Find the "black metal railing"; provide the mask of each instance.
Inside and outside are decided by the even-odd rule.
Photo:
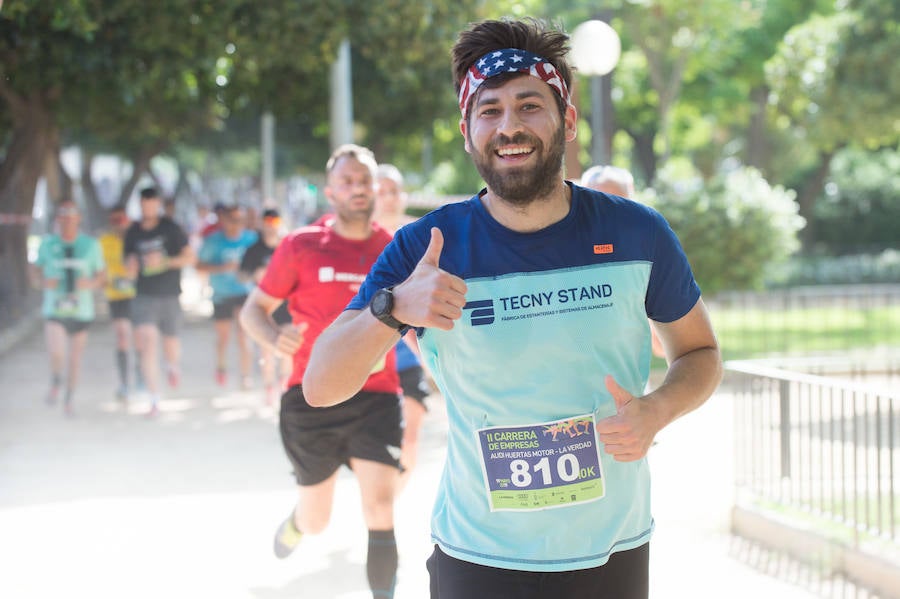
[[[722,292],[706,299],[724,356],[728,359],[745,359],[774,356],[804,356],[842,353],[864,349],[868,351],[883,348],[900,350],[900,284],[869,284],[863,285],[798,287],[763,291]]]
[[[737,390],[735,410],[735,473],[738,502],[746,502],[782,513],[787,518],[798,518],[832,536],[837,536],[858,547],[862,541],[883,540],[895,547],[900,541],[900,391],[878,374],[884,372],[884,364],[859,364],[844,370],[855,372],[855,380],[790,371],[759,362],[729,361],[727,367],[729,380]],[[872,365],[867,383],[858,382],[859,373]]]

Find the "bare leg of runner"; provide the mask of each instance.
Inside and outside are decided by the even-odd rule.
[[[351,458],[350,464],[359,482],[362,499],[363,514],[369,531],[369,543],[367,559],[367,577],[374,598],[388,599],[393,597],[398,563],[398,554],[394,530],[394,500],[400,472],[393,466],[371,461]]]
[[[216,334],[216,344],[215,348],[216,356],[216,381],[218,385],[223,386],[227,383],[227,350],[231,331],[232,323],[231,319],[217,319],[213,321]]]
[[[158,350],[159,334],[157,327],[151,324],[141,324],[136,330],[139,348],[141,348],[140,355],[144,382],[151,399],[151,406],[148,416],[154,416],[158,413],[159,392],[160,394],[159,377]]]
[[[252,346],[248,337],[238,322],[238,314],[240,309],[239,307],[234,310],[232,319],[229,321],[229,325],[236,327],[236,337],[239,353],[239,363],[241,379],[241,388],[248,389],[252,387],[253,380],[252,376],[253,356]]]
[[[398,492],[405,487],[417,462],[419,434],[426,411],[425,407],[422,402],[409,397],[403,397],[404,431],[400,461],[404,471],[399,476]]]
[[[44,324],[44,335],[49,358],[50,366],[51,383],[46,400],[48,404],[55,404],[60,394],[64,375],[66,348],[66,332],[64,326],[60,323],[47,320]]]
[[[72,402],[73,396],[79,379],[81,363],[88,336],[88,330],[83,330],[69,336],[69,344],[66,391],[64,399],[64,407],[67,415],[72,415],[73,411]]]
[[[180,384],[180,371],[181,345],[179,337],[174,335],[163,335],[163,349],[166,365],[168,383],[170,387],[175,388]]]

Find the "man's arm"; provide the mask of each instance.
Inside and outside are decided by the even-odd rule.
[[[92,253],[94,266],[95,270],[92,276],[86,278],[85,282],[79,281],[79,288],[92,289],[101,289],[106,285],[107,279],[107,271],[106,264],[99,241],[94,241]]]
[[[102,269],[97,271],[90,277],[79,278],[77,285],[79,289],[91,290],[104,288],[106,281],[107,275],[105,267]]]
[[[375,318],[369,310],[345,310],[316,340],[303,379],[304,397],[310,405],[320,407],[335,405],[347,400],[359,391],[378,362],[399,339],[398,332]]]
[[[183,246],[178,255],[171,257],[167,260],[167,264],[170,269],[178,269],[187,267],[193,265],[195,262],[196,255],[192,247],[188,244]]]
[[[32,287],[39,290],[55,288],[57,281],[56,279],[47,279],[44,277],[43,270],[38,264],[29,264],[28,269],[29,281]],[[48,284],[48,281],[52,281],[52,284]]]
[[[671,323],[655,323],[669,366],[663,383],[654,391],[643,397],[633,397],[610,376],[606,376],[606,387],[615,399],[617,415],[598,421],[597,430],[607,452],[620,461],[633,461],[645,456],[656,434],[663,428],[681,416],[699,407],[712,395],[722,378],[722,362],[718,346],[705,305],[701,298],[685,316]]]
[[[139,262],[138,258],[136,254],[127,254],[124,259],[124,263],[126,270],[127,277],[133,281],[138,278],[139,270]]]
[[[295,327],[279,327],[270,316],[279,307],[283,300],[269,295],[257,287],[253,289],[244,304],[239,315],[239,320],[244,331],[260,344],[281,354],[291,356],[301,347],[304,340],[303,334],[309,325],[303,323]]]
[[[703,404],[712,394],[721,382],[723,371],[720,351],[705,304],[701,298],[684,317],[671,323],[655,323],[659,332],[660,341],[665,351],[669,365],[668,371],[660,388],[663,397],[655,400],[667,407],[663,411],[665,425]]]
[[[216,274],[230,272],[238,272],[238,262],[232,262],[216,263],[199,260],[196,263],[196,267],[197,271],[209,274]],[[242,273],[238,273],[241,280],[243,280]]]
[[[375,318],[369,310],[346,310],[316,340],[303,380],[304,396],[309,405],[323,407],[337,404],[347,400],[361,389],[373,368],[382,357],[399,339],[398,332]],[[393,317],[413,327],[428,327],[448,330],[453,327],[453,321],[461,317],[465,300],[466,286],[463,280],[439,268],[440,255],[443,247],[443,237],[440,229],[432,228],[430,242],[422,258],[406,280],[393,288],[394,302]]]

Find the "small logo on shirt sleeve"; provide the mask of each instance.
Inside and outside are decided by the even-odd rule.
[[[593,247],[593,254],[612,254],[614,251],[613,244],[595,244]]]

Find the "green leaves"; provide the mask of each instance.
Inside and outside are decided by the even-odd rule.
[[[805,224],[799,215],[794,192],[777,185],[771,186],[755,169],[741,168],[701,183],[700,178],[676,179],[663,170],[657,187],[647,192],[644,199],[662,212],[680,239],[704,294],[711,294],[723,290],[758,288],[762,285],[765,275],[772,266],[787,259],[799,246],[797,233]]]

